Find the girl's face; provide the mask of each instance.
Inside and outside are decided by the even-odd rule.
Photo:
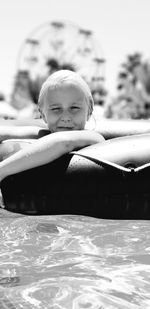
[[[80,130],[84,129],[86,122],[89,117],[89,108],[85,98],[85,96],[81,89],[80,90],[78,86],[70,84],[69,82],[65,83],[60,86],[56,89],[52,89],[46,94],[43,106],[43,111],[44,117],[49,129],[52,133],[54,132],[63,131],[76,130]]]

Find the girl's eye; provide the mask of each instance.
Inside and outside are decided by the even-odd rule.
[[[50,110],[55,112],[60,111],[60,108],[58,107],[54,107],[56,108],[50,108],[52,109]]]
[[[74,111],[81,109],[77,106],[73,106],[72,105],[71,110],[75,110]]]

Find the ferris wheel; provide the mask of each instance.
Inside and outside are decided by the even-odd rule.
[[[17,71],[27,71],[32,79],[36,78],[39,75],[45,75],[47,71],[50,64],[57,66],[62,67],[69,65],[73,67],[75,71],[77,71],[83,75],[89,82],[94,78],[98,80],[104,80],[104,64],[105,62],[100,44],[94,35],[92,31],[80,28],[79,26],[72,24],[68,22],[56,21],[52,21],[52,22],[41,25],[31,33],[28,37],[23,43],[19,52],[17,63]]]
[[[72,69],[80,74],[86,80],[90,87],[94,88],[104,83],[104,71],[105,61],[100,43],[96,38],[93,32],[87,29],[83,29],[78,26],[65,21],[53,21],[45,24],[41,25],[31,32],[27,38],[24,41],[19,51],[17,59],[17,69],[14,87],[11,99],[11,104],[18,108],[26,105],[31,97],[30,89],[29,89],[32,83],[32,88],[37,88],[37,81],[40,81],[37,89],[40,89],[42,82],[54,71],[61,69]],[[31,90],[36,93],[34,101],[35,103],[37,101],[38,91]]]

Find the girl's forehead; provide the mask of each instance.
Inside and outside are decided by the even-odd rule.
[[[74,90],[85,92],[85,90],[82,84],[79,82],[75,80],[65,80],[55,85],[53,88],[60,89],[67,89],[65,90],[76,89]]]
[[[83,88],[76,84],[71,82],[64,82],[54,87],[49,87],[47,93],[47,97],[52,97],[50,98],[55,97],[53,98],[58,97],[63,95],[63,97],[70,97],[68,96],[76,97],[80,98],[87,97],[87,94]]]

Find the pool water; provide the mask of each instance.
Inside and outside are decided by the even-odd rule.
[[[26,216],[8,212],[8,211],[1,209],[0,214],[0,309],[28,309],[32,308],[49,309],[78,309],[76,308],[88,309],[145,308],[150,308],[150,226],[149,221],[128,221],[106,220],[87,217],[70,215],[50,216]]]

